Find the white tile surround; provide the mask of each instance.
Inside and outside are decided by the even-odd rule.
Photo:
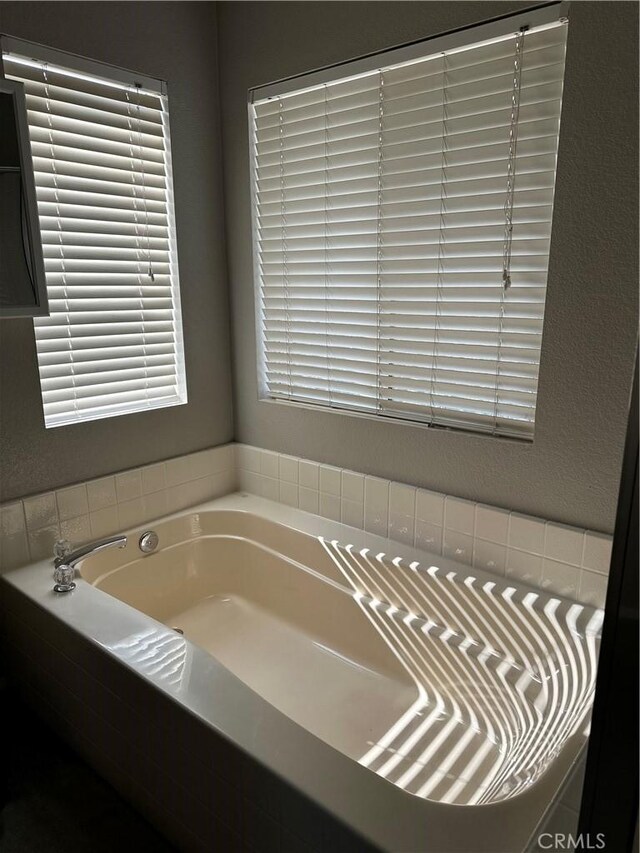
[[[51,556],[54,542],[60,538],[68,539],[74,546],[124,530],[206,500],[228,494],[236,489],[236,480],[233,444],[229,444],[123,472],[9,503],[0,506],[0,571],[5,571],[28,562]]]
[[[54,542],[62,536],[75,545],[131,527],[200,502],[232,492],[236,488],[402,542],[502,576],[517,578],[530,584],[600,608],[604,605],[611,548],[611,537],[327,465],[242,444],[229,444],[12,502],[0,506],[0,570],[5,570],[51,555]]]
[[[611,551],[611,537],[430,491],[247,445],[235,444],[235,452],[238,487],[246,491],[438,554],[501,576],[513,577],[532,585],[599,608],[604,606]]]

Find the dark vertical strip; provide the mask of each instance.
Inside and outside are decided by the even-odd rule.
[[[632,849],[638,816],[638,585],[639,563],[638,526],[638,359],[637,353],[621,479],[596,690],[579,822],[579,832],[593,844],[603,842],[605,850],[614,853],[626,853]]]

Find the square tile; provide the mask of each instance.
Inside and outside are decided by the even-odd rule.
[[[92,536],[89,515],[87,514],[82,516],[78,516],[71,519],[62,520],[60,523],[60,530],[61,538],[68,540],[72,544],[74,548],[91,540]]]
[[[362,502],[354,501],[343,498],[341,503],[342,523],[346,524],[352,527],[362,529],[364,522],[364,506]]]
[[[143,497],[143,507],[145,520],[149,521],[157,519],[162,517],[168,513],[168,509],[167,494],[165,490],[156,491]]]
[[[128,471],[122,472],[116,475],[115,479],[116,483],[116,492],[118,503],[135,499],[141,497],[142,492],[141,477],[139,469],[133,469]]]
[[[86,486],[81,484],[56,491],[56,497],[58,509],[58,516],[60,520],[64,520],[87,514],[89,510],[88,503]]]
[[[389,493],[389,481],[374,477],[365,476],[365,503],[364,522],[365,530],[384,537],[388,537]]]
[[[167,508],[169,514],[181,511],[194,503],[194,502],[188,490],[189,484],[187,484],[187,489],[177,486],[166,490],[167,500]],[[120,524],[121,528],[125,528],[121,520]],[[142,505],[142,514],[144,511],[144,505]]]
[[[203,498],[203,500],[208,500],[224,496],[231,493],[236,490],[236,475],[234,471],[228,470],[211,474],[206,478],[210,485],[210,490],[208,495]]]
[[[405,515],[400,513],[394,512],[390,508],[389,517],[389,538],[408,545],[413,546],[415,533],[415,519],[413,515]]]
[[[293,507],[298,507],[298,487],[297,483],[293,483],[280,480],[279,487],[279,499],[281,503]]]
[[[343,499],[364,504],[364,475],[346,470],[342,470],[341,492]]]
[[[275,452],[262,449],[260,457],[260,471],[262,475],[275,479],[279,479],[279,455]]]
[[[365,504],[364,519],[364,528],[366,531],[385,538],[389,536],[388,529],[388,513],[383,514],[367,508]]]
[[[211,448],[208,453],[210,473],[218,473],[235,469],[233,445],[227,444]]]
[[[341,493],[341,469],[333,466],[320,465],[320,491],[325,494],[340,497]]]
[[[415,524],[415,547],[431,553],[438,554],[442,554],[443,528],[428,521],[417,518]]]
[[[508,548],[506,558],[506,575],[531,585],[539,587],[542,581],[542,557],[512,548]]]
[[[478,568],[504,576],[506,563],[506,546],[480,539],[475,539],[473,565]]]
[[[584,531],[569,526],[546,522],[545,557],[561,562],[579,566],[582,560]]]
[[[416,518],[436,525],[442,528],[444,521],[444,509],[445,495],[437,492],[422,489],[418,489],[416,495]]]
[[[263,497],[269,500],[278,501],[280,500],[280,480],[269,477],[261,477],[261,491],[258,493]]]
[[[608,575],[610,566],[612,546],[612,537],[586,530],[584,542],[584,550],[582,560],[582,566],[593,571]]]
[[[185,495],[189,495],[189,502],[186,506],[191,506],[208,501],[217,496],[216,490],[220,488],[219,483],[219,478],[225,477],[224,473],[213,475],[209,475],[189,482],[177,487],[178,491]]]
[[[317,515],[319,511],[319,491],[301,486],[299,488],[299,508],[307,512],[312,513]]]
[[[115,478],[111,476],[106,477],[91,481],[86,484],[89,510],[91,512],[99,510],[107,507],[116,505],[117,501],[115,482]]]
[[[475,537],[488,541],[494,542],[502,545],[506,545],[508,541],[508,534],[510,513],[505,510],[484,505],[478,504],[476,508]]]
[[[141,489],[143,495],[148,495],[153,493],[162,491],[166,486],[166,480],[164,463],[159,463],[144,467],[140,470],[141,478]]]
[[[49,527],[58,523],[57,506],[54,492],[51,492],[27,498],[23,501],[27,528],[29,531],[38,529],[44,527]]]
[[[575,600],[578,593],[579,574],[580,570],[576,567],[566,564],[545,558],[543,561],[543,577],[541,587],[545,590]]]
[[[416,488],[395,482],[391,482],[389,488],[389,514],[401,515],[415,517]]]
[[[339,522],[341,519],[341,503],[340,498],[334,495],[321,492],[320,495],[319,509],[320,515],[326,518],[334,520]]]
[[[109,506],[90,513],[90,520],[91,534],[93,538],[100,538],[115,533],[119,530],[119,523],[117,506]]]
[[[608,583],[608,576],[583,569],[580,571],[578,599],[581,603],[593,606],[599,608],[604,608],[606,600],[606,595]]]
[[[374,510],[381,514],[388,515],[389,507],[389,490],[390,484],[388,480],[370,476],[365,476],[365,512],[369,509]]]
[[[256,495],[260,495],[260,485],[263,479],[262,475],[242,469],[239,469],[238,474],[238,486],[240,490]]]
[[[168,487],[185,484],[189,482],[201,479],[214,473],[216,469],[214,458],[215,449],[209,449],[165,461],[165,469],[166,483]]]
[[[470,501],[454,497],[447,496],[445,502],[444,527],[447,529],[472,536],[474,532],[475,508],[475,503]]]
[[[512,513],[510,518],[509,535],[509,547],[528,552],[542,555],[544,551],[545,525],[543,521],[538,518]]]
[[[26,531],[22,530],[11,534],[7,534],[0,537],[0,570],[7,571],[29,563],[30,558]]]
[[[282,481],[293,484],[298,484],[298,459],[291,456],[280,454],[279,457],[279,479]]]
[[[33,561],[48,559],[53,563],[53,547],[55,543],[60,537],[60,532],[57,524],[29,532],[28,536],[30,556]]]
[[[263,496],[262,492],[264,480],[268,479],[261,475],[243,470],[238,470],[238,486],[241,491],[245,491],[258,496]]]
[[[26,528],[24,509],[21,500],[13,503],[4,504],[0,506],[0,537],[8,536],[23,533]]]
[[[122,501],[118,503],[118,510],[119,526],[123,531],[136,526],[144,521],[144,505],[141,496],[130,500]]]
[[[237,466],[241,469],[255,473],[260,473],[261,468],[260,449],[243,444],[239,444],[235,446],[235,456]]]
[[[194,479],[192,467],[185,457],[172,458],[165,462],[165,473],[166,485],[169,489]],[[120,491],[118,488],[118,501],[120,501]]]
[[[467,534],[457,531],[444,528],[443,551],[443,555],[466,565],[471,565],[473,558],[473,537]]]
[[[299,461],[299,485],[312,490],[319,490],[319,471],[320,467],[318,463],[303,459]]]

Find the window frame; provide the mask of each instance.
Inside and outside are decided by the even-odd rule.
[[[253,130],[256,102],[314,89],[326,83],[349,80],[371,73],[381,67],[418,61],[441,51],[449,51],[479,42],[502,38],[523,29],[568,22],[569,0],[560,0],[548,4],[482,21],[454,30],[386,49],[249,89],[247,107],[249,139],[253,278],[255,317],[255,333],[257,360],[257,394],[258,402],[365,419],[381,423],[387,422],[412,427],[445,430],[481,438],[520,443],[531,447],[535,438],[536,416],[531,436],[481,430],[475,425],[437,423],[417,417],[403,416],[381,410],[370,412],[341,406],[286,399],[270,395],[267,380],[266,351],[262,317],[259,241],[257,168],[256,138]],[[553,240],[551,240],[548,265],[551,269]],[[541,347],[538,375],[541,369],[544,347]]]
[[[188,404],[188,399],[178,254],[168,91],[168,83],[164,80],[155,78],[128,69],[8,35],[0,32],[0,69],[4,73],[3,56],[12,54],[29,59],[36,63],[46,63],[59,68],[70,76],[90,81],[95,80],[111,84],[116,88],[129,89],[134,86],[158,98],[162,106],[162,124],[164,147],[164,166],[166,170],[166,193],[167,241],[169,260],[169,278],[172,304],[173,328],[175,343],[174,361],[176,394],[172,397],[150,402],[121,403],[117,411],[92,410],[90,416],[51,415],[48,424],[44,409],[43,393],[39,363],[38,373],[45,429],[49,429],[143,413]],[[37,348],[36,327],[34,323],[34,337]]]

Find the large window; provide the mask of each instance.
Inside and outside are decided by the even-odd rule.
[[[48,428],[187,402],[182,342],[166,88],[163,83],[15,40],[2,38],[5,76],[24,82],[51,316],[34,320],[45,423]]]
[[[250,105],[261,395],[266,398],[527,438],[533,437],[549,252],[567,23],[549,8],[498,22],[254,90]]]

